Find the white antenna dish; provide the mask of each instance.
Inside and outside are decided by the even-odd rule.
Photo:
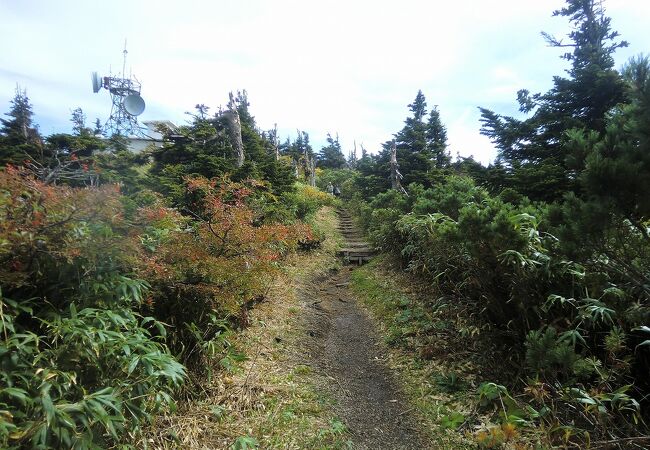
[[[123,103],[124,108],[129,115],[134,116],[138,116],[142,114],[145,108],[145,103],[143,99],[140,95],[135,94],[131,94],[124,98]]]
[[[97,72],[92,72],[91,76],[92,80],[93,91],[94,93],[98,93],[102,86],[101,80]]]

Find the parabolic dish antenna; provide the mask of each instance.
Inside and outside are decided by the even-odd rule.
[[[92,78],[93,93],[98,93],[102,86],[101,80],[97,72],[92,72],[91,78]]]
[[[127,113],[133,116],[138,116],[144,111],[145,107],[145,103],[143,99],[140,95],[132,94],[125,97],[123,101],[123,106]]]

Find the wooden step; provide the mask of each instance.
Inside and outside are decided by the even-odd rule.
[[[351,242],[349,241],[345,243],[345,247],[348,248],[373,248],[366,242]]]
[[[374,254],[374,249],[373,249],[369,247],[345,247],[347,248],[342,248],[338,250],[338,253],[341,254],[361,255],[361,256]]]
[[[341,248],[337,251],[337,255],[343,257],[346,262],[360,265],[371,260],[375,252],[374,248],[367,242],[362,232],[357,226],[350,215],[345,210],[339,210],[338,213],[339,222],[337,227],[339,231],[344,238],[344,242]]]

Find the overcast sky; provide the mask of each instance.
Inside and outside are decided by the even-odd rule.
[[[196,103],[203,103],[215,110],[226,101],[230,90],[247,89],[253,115],[262,129],[271,129],[276,122],[283,137],[295,135],[295,129],[307,130],[317,151],[328,133],[338,133],[346,152],[355,140],[373,153],[401,127],[418,89],[423,90],[430,108],[437,104],[448,131],[451,154],[472,155],[486,164],[496,155],[491,143],[479,134],[479,105],[507,114],[516,114],[516,90],[527,87],[531,92],[546,91],[551,85],[553,75],[561,75],[567,67],[558,49],[547,48],[539,32],[543,30],[562,37],[569,29],[565,18],[551,18],[551,12],[564,4],[563,0],[483,0],[359,1],[355,0],[301,1],[278,0],[146,1],[0,0],[0,111],[7,112],[17,84],[26,89],[43,135],[71,130],[70,111],[81,106],[91,122],[98,116],[104,123],[110,111],[109,92],[92,93],[90,73],[95,70],[104,75],[121,71],[124,40],[129,40],[127,65],[142,83],[142,94],[148,106],[140,120],[166,119],[183,124]],[[613,26],[631,46],[617,52],[617,67],[633,55],[650,52],[650,0],[606,0],[605,5]]]

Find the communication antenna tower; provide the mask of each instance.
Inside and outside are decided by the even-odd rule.
[[[115,134],[119,134],[125,136],[137,136],[146,137],[142,128],[138,125],[137,117],[142,114],[145,108],[145,104],[144,100],[141,96],[141,83],[130,73],[128,78],[125,71],[126,67],[127,50],[125,41],[123,53],[123,69],[121,74],[100,77],[97,72],[92,72],[92,84],[94,93],[98,93],[101,88],[108,90],[110,94],[112,103],[110,115],[103,128],[104,134],[109,136]]]

